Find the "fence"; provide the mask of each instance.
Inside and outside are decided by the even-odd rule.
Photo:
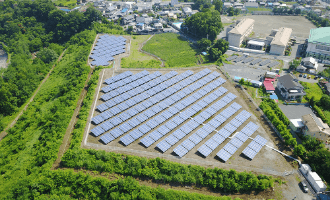
[[[265,54],[265,51],[257,50],[249,49],[245,48],[241,48],[232,46],[229,46],[229,49],[234,51],[243,52],[252,53],[261,54]]]

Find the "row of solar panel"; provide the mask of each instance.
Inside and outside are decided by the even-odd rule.
[[[267,142],[267,140],[259,135],[257,135],[253,140],[242,152],[245,155],[252,160]]]
[[[144,146],[148,147],[164,136],[177,126],[181,125],[185,121],[208,105],[209,98],[217,98],[227,92],[227,89],[221,87],[212,93],[195,104],[190,108],[189,108],[184,112],[181,113],[166,124],[142,139],[141,138],[141,142]],[[164,144],[169,147],[173,145],[198,126],[200,125],[211,116],[218,111],[225,105],[219,105],[217,102],[210,107],[201,113],[206,113],[201,118],[195,117],[187,123],[177,130],[167,138],[165,140],[171,145]],[[168,127],[165,129],[163,127]],[[171,125],[175,124],[176,126]]]
[[[164,152],[168,150],[172,146],[195,129],[205,121],[228,104],[221,99],[221,100],[214,104],[210,107],[195,117],[189,122],[193,124],[197,122],[198,126],[193,126],[188,123],[183,126],[156,146]],[[204,139],[227,119],[224,117],[218,121],[213,119],[214,122],[212,126],[209,122],[187,139],[184,142],[174,149],[174,152],[181,157],[182,157],[187,153],[201,141]],[[186,134],[184,134],[178,138],[178,134],[177,131],[181,131]],[[173,136],[179,139],[174,142],[171,139]],[[240,107],[240,105],[236,103],[232,105]],[[227,97],[233,93],[229,93],[226,97]],[[202,118],[198,120],[197,118]],[[184,147],[185,148],[181,148],[181,146]]]
[[[148,75],[149,75],[149,72],[147,71],[142,71],[142,72],[132,75],[114,83],[108,85],[102,88],[101,90],[105,93],[123,86],[127,84],[133,87],[135,87],[130,83]]]
[[[156,83],[155,82],[147,84],[147,82],[151,81],[162,75],[159,71],[155,72],[154,73],[137,80],[133,81],[126,85],[118,88],[107,93],[101,96],[101,98],[103,101],[107,101],[119,95],[126,93],[132,96],[140,93],[150,86],[156,85]],[[132,90],[135,90],[131,92],[128,92]],[[99,109],[102,113],[103,111]],[[123,80],[127,81],[126,79]]]
[[[112,127],[111,128],[107,127],[103,127],[103,123],[100,128],[99,126],[91,130],[92,133],[96,136],[100,135],[101,134],[119,124],[123,121],[124,121],[132,117],[155,104],[156,104],[161,100],[154,101],[150,101],[154,98],[150,98],[142,103],[117,116],[113,118],[104,124],[109,124],[108,126],[112,125]],[[169,105],[171,105],[176,102],[185,97],[189,93],[183,93],[181,92],[186,90],[183,90],[178,93],[174,95],[157,105],[157,106],[161,106],[162,109],[164,109]],[[115,110],[114,111],[112,107],[109,111],[107,111],[99,115],[91,119],[99,123],[110,118],[111,117],[119,113],[125,109],[124,107]],[[181,89],[181,88],[176,89],[175,87],[170,87],[163,92],[163,97],[165,97],[164,93],[165,94],[170,94],[167,92],[171,91],[174,93]],[[203,69],[202,74],[207,74],[208,70],[204,70]],[[208,76],[217,77],[214,73]],[[197,82],[191,86],[195,88],[194,86],[199,83]],[[193,76],[199,77],[199,73],[198,73]],[[118,107],[113,107],[116,108]]]
[[[133,73],[129,71],[126,71],[122,73],[107,79],[104,81],[107,85],[108,83],[108,85],[123,79],[129,76],[132,76],[133,74]]]
[[[110,39],[118,41],[126,41],[127,39],[121,36],[116,37],[116,36],[113,35],[111,36],[107,34],[99,36],[99,40],[110,40]]]
[[[97,116],[92,118],[92,122],[96,124],[98,124],[123,111],[129,108],[134,109],[130,107],[132,107],[136,105],[135,109],[139,111],[140,113],[141,107],[140,109],[141,105],[137,105],[138,104],[147,99],[149,99],[143,103],[147,105],[149,104],[152,105],[156,104],[159,100],[159,96],[158,95],[162,94],[164,97],[163,93],[157,94],[158,93],[173,85],[164,85],[160,84],[160,85],[153,87],[152,90],[148,90],[146,91],[142,90],[138,90],[138,92],[142,92],[140,94],[131,98],[130,95],[131,93],[125,94],[118,96],[113,99],[106,102],[98,106],[97,108],[103,113]],[[155,82],[161,82],[165,80],[167,80],[168,74],[165,75],[160,77],[155,80],[161,80]],[[174,93],[173,89],[169,90]],[[168,94],[168,91],[164,94]],[[107,110],[106,112],[102,112],[102,111],[104,111]],[[152,97],[150,97],[154,95],[156,96]]]
[[[139,124],[144,122],[163,110],[170,106],[186,96],[182,96],[173,100],[162,102],[149,109],[126,123],[115,129],[106,134],[100,138],[102,141],[102,138],[108,138],[105,140],[109,142],[114,139],[139,125]],[[144,131],[153,129],[166,120],[167,120],[177,113],[185,108],[181,102],[177,102],[173,107],[171,107],[166,111],[162,113],[158,116],[144,124],[137,129],[135,129],[142,133],[139,137],[145,134]],[[126,145],[131,144],[126,142],[130,141],[132,142],[138,139],[134,136],[138,131],[135,131],[123,137],[122,142]],[[184,100],[191,99],[195,99],[191,103],[195,101],[200,98],[208,92],[205,93],[205,90],[201,89],[203,90],[202,94],[197,95],[195,94]],[[226,92],[226,88],[223,88],[216,93]],[[110,141],[109,138],[114,138]],[[131,127],[128,130],[127,127]],[[185,94],[189,95],[190,93]],[[109,136],[112,135],[113,137]]]
[[[182,157],[186,154],[199,143],[204,139],[229,118],[225,113],[227,113],[229,108],[230,112],[234,112],[233,114],[239,110],[242,106],[241,106],[235,102],[229,107],[223,111],[218,115],[211,120],[205,125],[204,126],[174,149],[174,151],[178,156]],[[206,144],[210,145],[212,149],[212,147],[216,148],[224,139],[216,134],[216,135],[206,142]],[[222,100],[221,99],[219,103],[223,104],[223,106],[227,105],[229,102],[228,103]],[[217,140],[214,143],[213,138]],[[219,110],[222,108],[221,106]]]
[[[216,136],[218,140],[219,141],[214,141],[214,139],[212,138],[210,139],[199,148],[198,151],[199,152],[204,156],[206,157],[213,151],[227,138],[233,133],[236,131],[238,127],[244,123],[251,115],[250,113],[245,110],[244,110],[240,113],[233,119],[228,123],[221,129],[220,129],[216,135],[221,136],[221,138]]]

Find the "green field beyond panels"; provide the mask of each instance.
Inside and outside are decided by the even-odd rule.
[[[250,12],[257,11],[271,11],[273,10],[269,8],[265,8],[261,7],[259,8],[248,8],[246,9]]]
[[[142,49],[153,54],[159,57],[166,62],[164,67],[187,67],[196,65],[197,61],[196,54],[195,50],[192,48],[188,42],[177,34],[171,33],[167,33],[165,34],[161,34],[153,36],[145,45]]]

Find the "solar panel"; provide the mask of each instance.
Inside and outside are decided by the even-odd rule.
[[[107,144],[115,139],[113,136],[108,133],[104,134],[104,135],[100,137],[100,139],[103,143]]]
[[[241,122],[236,119],[232,119],[230,122],[230,124],[236,127],[237,128],[243,123]]]
[[[182,142],[181,146],[182,146],[189,151],[196,146],[195,145],[192,141],[191,141],[189,139],[185,140],[184,142]]]
[[[191,135],[188,139],[193,142],[193,143],[197,145],[198,143],[202,141],[203,138],[202,138],[195,133]]]
[[[127,146],[133,142],[135,140],[128,134],[124,136],[125,137],[120,138],[120,141],[126,146]]]
[[[169,144],[164,140],[162,141],[156,145],[162,152],[168,151],[167,150],[172,146]]]
[[[255,156],[256,156],[257,152],[253,151],[251,148],[247,147],[242,151],[243,154],[252,160]]]
[[[144,135],[142,134],[144,133],[142,133],[137,129],[133,130],[129,135],[131,135],[131,137],[135,140],[136,140]]]
[[[125,121],[130,118],[130,114],[129,116],[128,114],[124,112],[122,113],[118,116],[122,121]]]
[[[255,139],[253,140],[262,146],[264,146],[267,142],[267,140],[259,135],[258,135],[254,138]]]
[[[138,126],[141,122],[138,120],[136,119],[138,118],[132,118],[132,119],[128,121],[128,125],[129,124],[133,127],[134,127]]]
[[[237,128],[232,125],[228,123],[228,125],[227,123],[224,127],[224,130],[225,128],[228,132],[233,133]]]
[[[242,106],[235,102],[232,104],[231,103],[231,107],[237,111],[238,110],[241,108],[242,108]]]
[[[227,119],[220,114],[216,116],[215,115],[214,119],[221,123],[221,124],[225,122],[226,120]]]
[[[244,143],[242,141],[235,137],[231,139],[230,142],[231,144],[238,148],[242,146],[241,145]]]
[[[209,147],[212,151],[218,146],[218,142],[217,144],[213,139],[209,139],[209,141],[208,139],[206,143],[205,141],[205,145]]]
[[[180,140],[187,135],[181,130],[179,129],[175,131],[174,131],[172,135],[176,137],[176,138]]]
[[[216,155],[222,160],[226,162],[231,156],[232,155],[223,149],[221,149]]]
[[[114,129],[111,131],[110,130],[110,134],[115,138],[118,138],[119,137],[123,134],[125,133],[121,130],[122,129],[116,128]]]
[[[201,108],[201,109],[205,108],[208,104],[202,100],[201,100],[197,103]]]
[[[206,120],[209,119],[212,115],[205,111],[202,112],[198,115],[202,117]]]
[[[141,133],[145,134],[151,130],[151,128],[145,124],[141,125],[138,129],[142,132]]]
[[[99,115],[97,116],[92,118],[92,122],[97,125],[98,124],[104,121],[104,119]]]
[[[247,125],[247,127],[252,131],[254,132],[260,127],[252,122],[249,122]]]
[[[245,127],[240,131],[249,137],[254,133],[253,131],[246,127]]]
[[[108,131],[112,128],[115,127],[108,121],[104,122],[104,123],[99,126],[101,126],[103,130]]]
[[[198,149],[198,153],[199,152],[205,157],[206,157],[213,151],[211,149],[204,144]]]
[[[91,130],[91,133],[93,133],[93,135],[97,137],[98,136],[104,133],[106,131],[104,130],[99,126],[96,127]]]
[[[224,137],[217,133],[211,137],[219,146],[225,139]]]
[[[171,107],[167,110],[174,115],[178,113],[180,111],[178,109],[172,106],[173,107]]]
[[[221,124],[220,122],[215,119],[213,119],[209,121],[208,124],[210,124],[214,129],[218,128]]]
[[[238,133],[234,136],[244,143],[248,138],[248,136],[241,132]]]
[[[178,125],[182,124],[185,120],[183,119],[179,116],[176,116],[171,120]]]
[[[142,144],[146,147],[148,147],[152,145],[155,141],[148,136],[144,137],[144,138],[140,140]]]
[[[207,133],[204,129],[200,129],[195,133],[203,139],[207,137],[209,133]]]
[[[149,134],[149,137],[153,139],[155,141],[156,141],[163,137],[163,135],[158,132],[158,130],[154,131],[153,132]]]
[[[261,149],[263,147],[261,145],[254,141],[253,141],[247,146],[256,152],[258,153]]]
[[[172,135],[169,135],[166,139],[165,137],[166,142],[172,146],[173,145],[179,141],[177,138]]]
[[[237,151],[237,147],[236,147],[230,143],[228,143],[222,148],[232,155]]]
[[[162,133],[160,134],[165,135],[170,132],[170,129],[168,128],[164,125],[162,126],[157,129],[159,133]]]
[[[150,119],[152,120],[149,120],[146,124],[152,129],[158,126],[160,124],[154,119]]]
[[[155,117],[154,120],[159,124],[160,124],[166,120],[162,115],[159,115]]]
[[[125,133],[132,129],[132,125],[131,127],[128,123],[125,123],[121,125],[120,124],[119,129],[120,129]]]
[[[222,129],[218,131],[218,135],[219,134],[225,138],[227,138],[232,134],[230,132],[223,128]]]
[[[187,150],[180,145],[178,146],[173,150],[179,157],[183,157],[187,152],[188,154],[188,150]]]
[[[172,121],[170,121],[165,124],[165,125],[168,129],[172,130],[176,128],[177,125]]]

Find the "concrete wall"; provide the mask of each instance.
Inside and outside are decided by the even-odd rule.
[[[235,51],[243,52],[248,53],[263,54],[265,54],[265,51],[250,49],[244,48],[240,48],[233,46],[229,46],[229,49]]]
[[[330,57],[330,51],[323,50],[319,49],[316,49],[316,45],[318,45],[313,43],[308,43],[308,48],[307,46],[306,53],[307,53],[306,56],[312,56],[309,54],[315,54],[313,53],[325,55],[326,56],[320,56],[318,55],[312,57],[314,57],[322,59],[329,59]]]
[[[230,46],[240,47],[242,39],[241,38],[242,36],[235,34],[229,33],[228,36],[228,41]]]

